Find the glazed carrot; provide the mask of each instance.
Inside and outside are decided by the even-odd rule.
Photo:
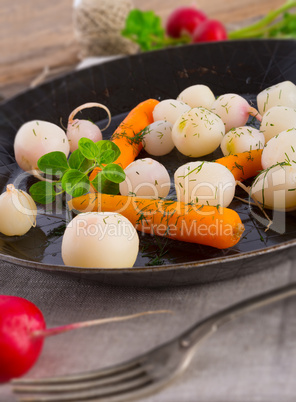
[[[208,206],[201,206],[174,201],[159,199],[149,199],[116,195],[111,195],[96,193],[91,193],[73,199],[68,202],[70,209],[74,209],[82,212],[99,211],[112,212],[118,212],[130,220],[137,230],[153,235],[163,236],[182,241],[201,244],[223,249],[234,246],[240,239],[244,231],[244,227],[239,216],[234,210],[227,208]]]
[[[124,169],[137,157],[142,148],[142,143],[141,138],[137,136],[145,127],[153,122],[153,116],[152,114],[154,107],[160,102],[154,99],[149,99],[140,103],[133,109],[130,112],[114,132],[111,139],[121,150],[121,154],[114,163],[119,164]],[[96,168],[90,175],[90,180],[93,180],[100,168]]]
[[[229,155],[216,160],[214,161],[221,164],[228,168],[233,174],[236,180],[242,181],[255,176],[263,169],[261,163],[262,148],[259,150],[253,150],[241,153],[234,155]]]
[[[114,162],[121,165],[123,169],[132,162],[139,153],[142,148],[142,143],[141,138],[135,139],[136,135],[140,133],[145,127],[153,122],[153,117],[152,113],[155,107],[160,102],[154,99],[149,99],[142,102],[133,109],[122,122],[112,135],[111,140],[121,149],[121,156]]]

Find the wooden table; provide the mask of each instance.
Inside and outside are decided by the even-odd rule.
[[[69,71],[75,67],[79,61],[78,53],[78,45],[74,36],[72,17],[72,8],[73,0],[52,0],[48,2],[37,0],[30,0],[14,2],[7,0],[2,0],[0,14],[0,97],[6,99],[28,88],[31,84],[46,68],[52,76]],[[198,0],[198,5],[209,17],[219,19],[227,25],[242,25],[247,21],[263,15],[270,10],[278,7],[285,1],[281,0],[245,0],[241,1],[235,0],[210,0]],[[148,2],[143,0],[134,0],[135,7],[145,10],[152,9],[165,21],[169,13],[176,7],[182,5],[188,5],[192,1],[184,0],[152,0]]]

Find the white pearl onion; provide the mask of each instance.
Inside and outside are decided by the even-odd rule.
[[[36,225],[37,208],[35,202],[29,194],[21,190],[16,189],[13,184],[8,184],[5,192],[1,194],[0,199],[0,232],[8,236],[21,236],[27,233],[31,227]]]

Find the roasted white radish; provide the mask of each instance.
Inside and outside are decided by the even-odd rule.
[[[185,112],[189,110],[190,110],[190,106],[183,102],[173,99],[167,99],[158,103],[155,107],[153,111],[153,117],[154,121],[165,120],[171,123],[172,124],[174,124],[178,117]]]
[[[290,107],[284,106],[272,106],[262,117],[262,121],[260,125],[260,131],[264,134],[266,143],[272,138],[277,135],[281,132],[292,128],[296,128],[296,109]]]
[[[236,184],[233,174],[224,166],[214,162],[198,161],[185,164],[178,168],[175,173],[174,176],[175,187],[178,201],[181,201],[187,203],[194,203],[200,205],[207,205],[227,207],[231,202],[234,196]]]
[[[193,85],[186,88],[178,95],[177,100],[179,100],[187,104],[192,108],[197,107],[203,107],[209,109],[210,109],[212,105],[215,100],[215,97],[213,93],[209,87],[205,85],[199,84],[195,84],[197,85]]]
[[[62,243],[62,258],[65,265],[89,268],[129,268],[133,266],[138,255],[139,243],[139,237],[134,227],[129,220],[120,214],[111,212],[90,212],[77,215],[68,225],[64,233]]]
[[[126,196],[136,196],[144,198],[163,198],[167,196],[170,190],[170,177],[168,172],[164,166],[157,161],[150,158],[146,158],[142,159],[138,159],[129,164],[125,170],[126,178],[119,186],[120,194]]]
[[[207,109],[199,107],[200,108],[193,108],[179,117],[173,126],[172,135],[173,142],[178,150],[184,155],[192,157],[200,157],[209,154],[217,149],[221,143],[225,132],[224,124],[220,117]]]
[[[261,122],[261,116],[255,108],[250,106],[246,99],[239,95],[232,93],[228,93],[218,97],[214,102],[211,107],[211,111],[217,114],[223,121],[225,125],[225,130],[227,133],[230,129],[238,127],[243,126],[248,122],[249,116],[254,116]]]
[[[221,142],[221,147],[222,153],[226,156],[230,154],[235,154],[256,149],[263,149],[265,142],[265,138],[263,134],[257,129],[253,128],[249,126],[244,126],[242,127],[235,128],[226,133]]]
[[[161,121],[156,121],[145,128],[143,132],[143,140],[142,138],[143,147],[148,154],[155,156],[160,156],[165,155],[171,152],[174,148],[174,144],[172,138],[172,129],[173,125],[169,122],[165,120],[159,120]]]
[[[269,87],[260,92],[257,96],[257,102],[259,113],[263,115],[265,113],[273,106],[285,106],[289,107],[296,108],[296,88],[295,84],[290,81],[284,81]]]
[[[261,163],[264,170],[278,163],[285,162],[296,162],[296,129],[291,129],[282,132],[269,140],[265,146],[262,152]]]
[[[111,119],[111,114],[109,110],[106,106],[99,103],[90,102],[79,106],[74,110],[71,113],[68,119],[67,134],[70,146],[70,151],[73,152],[78,148],[78,143],[81,138],[87,138],[95,142],[102,140],[102,132],[110,125]],[[106,126],[102,130],[94,123],[89,120],[80,119],[74,118],[78,113],[87,108],[92,108],[96,107],[104,109],[107,113],[108,117],[108,122]]]
[[[261,172],[256,178],[251,187],[250,196],[261,204],[265,208],[283,211],[288,210],[294,210],[296,207],[296,163],[287,163],[283,162]]]
[[[60,127],[50,122],[38,120],[34,120],[23,124],[19,129],[14,140],[14,151],[16,160],[19,166],[24,170],[34,174],[38,171],[37,163],[40,157],[50,152],[57,151],[63,152],[67,157],[70,151],[69,143],[65,133]]]

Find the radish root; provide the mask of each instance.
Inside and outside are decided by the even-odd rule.
[[[55,180],[48,179],[44,177],[40,174],[38,170],[35,169],[30,172],[34,177],[35,177],[42,181],[47,181],[45,182],[53,183],[54,181]]]
[[[265,232],[269,230],[270,227],[273,222],[267,214],[264,209],[261,205],[257,200],[253,199],[254,203],[251,205],[254,205],[258,207],[268,221],[269,222],[267,226],[266,227]],[[243,182],[238,181],[237,180],[236,185],[237,185],[243,189],[249,196],[251,199],[250,188],[246,186],[242,183]],[[252,204],[246,201],[244,202],[246,202],[250,205]]]
[[[73,124],[74,118],[76,114],[84,109],[89,108],[98,107],[103,109],[107,112],[108,116],[108,122],[106,126],[102,129],[100,130],[102,131],[106,130],[109,126],[111,122],[111,114],[109,109],[104,105],[99,103],[94,102],[90,102],[79,106],[73,110],[69,116],[68,120],[68,124]]]
[[[261,115],[256,108],[252,107],[250,107],[249,110],[249,115],[253,116],[254,117],[260,122],[262,121],[262,117]]]
[[[42,337],[46,337],[70,331],[76,329],[88,327],[96,325],[100,325],[112,322],[116,322],[123,321],[139,317],[146,315],[158,314],[167,313],[174,313],[170,310],[158,310],[156,311],[150,311],[138,313],[130,315],[110,318],[106,318],[87,321],[83,322],[75,323],[63,326],[42,330],[34,331],[31,335],[35,338]]]

